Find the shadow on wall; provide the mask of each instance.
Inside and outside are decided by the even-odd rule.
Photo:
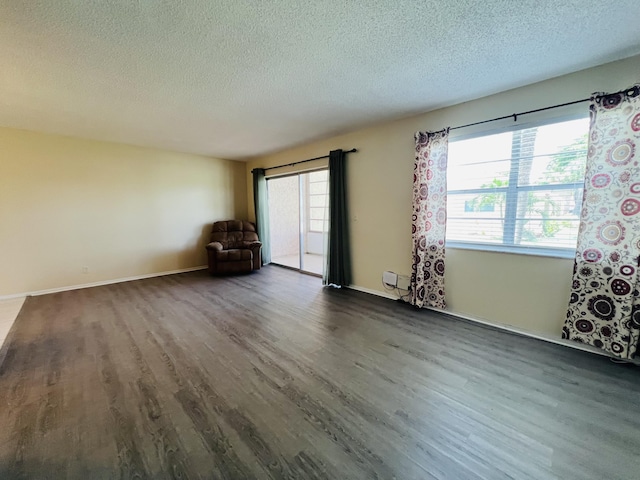
[[[210,241],[211,230],[214,222],[203,224],[199,230],[195,229],[192,235],[190,235],[185,241],[184,248],[177,252],[175,252],[179,266],[177,269],[182,268],[197,267],[207,265],[207,259],[206,246]]]
[[[206,245],[209,243],[213,222],[194,228],[190,234],[185,236],[184,242],[180,248],[168,249],[151,257],[143,258],[139,258],[140,265],[137,266],[149,272],[162,272],[186,269],[196,267],[202,267],[207,265]]]
[[[170,271],[196,267],[201,267],[207,265],[206,245],[208,245],[213,222],[205,224],[200,227],[195,227],[189,235],[185,235],[184,242],[180,248],[170,249],[147,260],[150,264],[150,271],[157,272]]]
[[[194,239],[196,243],[197,253],[197,257],[199,260],[198,266],[202,265],[206,265],[208,261],[207,259],[206,246],[210,241],[210,237],[212,228],[214,221],[203,225],[199,234],[198,238]]]

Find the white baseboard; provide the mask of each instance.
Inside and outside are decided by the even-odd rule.
[[[390,293],[388,293],[367,288],[354,285],[349,285],[347,288],[365,293],[375,295],[380,297],[387,298],[393,300],[397,300],[398,298],[397,296]]]
[[[133,276],[89,283],[69,286],[59,287],[50,289],[0,296],[0,301],[29,296],[36,296],[67,291],[113,284],[156,277],[202,270],[207,269],[207,265],[187,268]]]
[[[460,313],[429,307],[424,307],[424,309],[436,312],[456,318],[476,323],[532,338],[587,352],[609,357],[612,357],[602,350],[592,346],[566,340],[548,335],[533,332],[510,325],[494,322]],[[351,285],[347,288],[362,292],[393,300],[398,300],[398,296],[383,292],[353,285]],[[636,361],[628,360],[632,363],[637,363]]]
[[[528,331],[514,326],[493,322],[464,314],[428,307],[424,309],[440,313],[446,315],[506,331],[528,337],[604,356],[611,357],[607,353],[598,348],[546,335]],[[175,270],[147,274],[76,285],[68,286],[36,291],[0,296],[0,301],[30,296],[35,296],[113,284],[175,274],[204,270],[208,268],[207,265]],[[351,285],[347,288],[357,291],[392,300],[398,300],[397,295],[354,285]],[[640,362],[634,361],[630,363],[640,364]]]

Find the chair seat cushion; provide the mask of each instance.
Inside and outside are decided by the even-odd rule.
[[[227,250],[217,251],[217,260],[220,262],[232,262],[237,261],[252,260],[253,255],[251,250],[247,249],[231,249]]]

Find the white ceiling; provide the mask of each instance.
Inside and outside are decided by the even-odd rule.
[[[0,125],[236,159],[263,154],[382,121],[458,103],[640,53],[640,0],[225,0],[0,0]]]

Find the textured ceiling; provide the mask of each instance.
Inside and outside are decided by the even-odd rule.
[[[640,53],[640,0],[316,0],[136,0],[0,0],[0,125],[26,129],[204,154],[224,158],[242,158],[278,150],[380,121],[450,105]]]

